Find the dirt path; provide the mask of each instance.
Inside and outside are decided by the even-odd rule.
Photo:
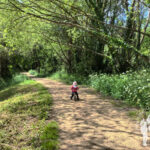
[[[150,143],[147,148],[142,146],[142,136],[140,132],[139,128],[135,127],[135,123],[129,119],[126,114],[127,110],[121,108],[117,108],[112,105],[107,99],[102,99],[102,97],[91,89],[87,88],[80,88],[79,93],[81,100],[76,102],[70,99],[70,86],[57,81],[51,80],[44,78],[33,78],[37,81],[47,87],[50,93],[52,94],[54,102],[53,108],[55,119],[58,122],[60,130],[60,150],[150,150]]]

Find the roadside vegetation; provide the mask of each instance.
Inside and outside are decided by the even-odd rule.
[[[113,97],[113,98],[118,100],[122,100],[126,103],[132,106],[135,106],[141,108],[141,109],[150,110],[150,70],[148,69],[146,70],[142,70],[134,72],[130,72],[119,74],[110,75],[104,74],[98,74],[90,75],[90,77],[89,82],[90,80],[90,85],[98,91],[105,95]]]
[[[25,150],[33,149],[42,150],[54,150],[58,149],[58,126],[56,122],[52,120],[51,116],[52,110],[51,108],[52,104],[52,98],[48,92],[46,88],[39,84],[34,81],[25,79],[27,80],[21,82],[14,85],[8,86],[0,91],[0,147],[1,150],[12,150],[16,149]],[[17,78],[22,78],[22,74],[20,77],[18,74]]]

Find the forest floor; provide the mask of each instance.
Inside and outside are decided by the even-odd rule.
[[[58,123],[60,131],[60,135],[59,139],[60,145],[60,150],[146,150],[150,149],[150,141],[148,141],[148,146],[143,148],[142,143],[142,135],[140,132],[140,127],[138,123],[130,118],[127,114],[129,112],[129,108],[125,108],[114,106],[110,101],[110,99],[105,98],[91,88],[83,87],[81,86],[79,90],[80,101],[70,100],[71,91],[70,90],[70,86],[58,81],[52,80],[45,78],[38,78],[33,76],[26,73],[29,77],[47,87],[53,98],[53,111],[54,120]]]

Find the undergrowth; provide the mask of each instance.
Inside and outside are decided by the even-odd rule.
[[[50,78],[53,79],[62,81],[68,84],[72,84],[73,81],[77,81],[78,84],[86,85],[90,83],[89,82],[88,77],[81,76],[78,74],[69,74],[63,70],[62,71],[58,71],[50,75]]]
[[[21,82],[23,82],[27,80],[28,80],[30,79],[26,76],[22,74],[17,74],[15,75],[11,78],[10,79],[6,79],[0,78],[0,90],[5,88],[9,86],[12,86]]]
[[[133,72],[129,72],[121,74],[112,75],[102,74],[96,74],[90,75],[90,85],[98,91],[105,95],[108,95],[114,98],[114,99],[118,99],[123,100],[128,104],[139,107],[139,108],[144,109],[148,111],[150,110],[150,70],[140,70],[142,71]]]

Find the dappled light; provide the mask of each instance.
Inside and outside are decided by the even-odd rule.
[[[71,92],[70,89],[70,85],[66,85],[60,82],[43,78],[32,78],[35,80],[44,85],[49,91],[52,95],[53,99],[53,111],[55,120],[58,122],[60,130],[60,140],[59,138],[60,145],[60,149],[64,150],[68,149],[75,150],[84,150],[82,149],[91,150],[97,150],[102,149],[111,150],[120,149],[125,149],[129,150],[138,149],[145,150],[147,149],[142,147],[142,136],[139,129],[141,128],[137,128],[136,121],[131,120],[127,115],[126,109],[114,106],[110,103],[110,99],[105,98],[100,95],[93,90],[83,86],[81,86],[79,90],[79,94],[81,101],[70,100],[70,96]],[[29,75],[31,78],[33,77]]]
[[[0,0],[0,150],[146,150],[150,149],[150,121],[145,120],[150,114],[150,0]]]

